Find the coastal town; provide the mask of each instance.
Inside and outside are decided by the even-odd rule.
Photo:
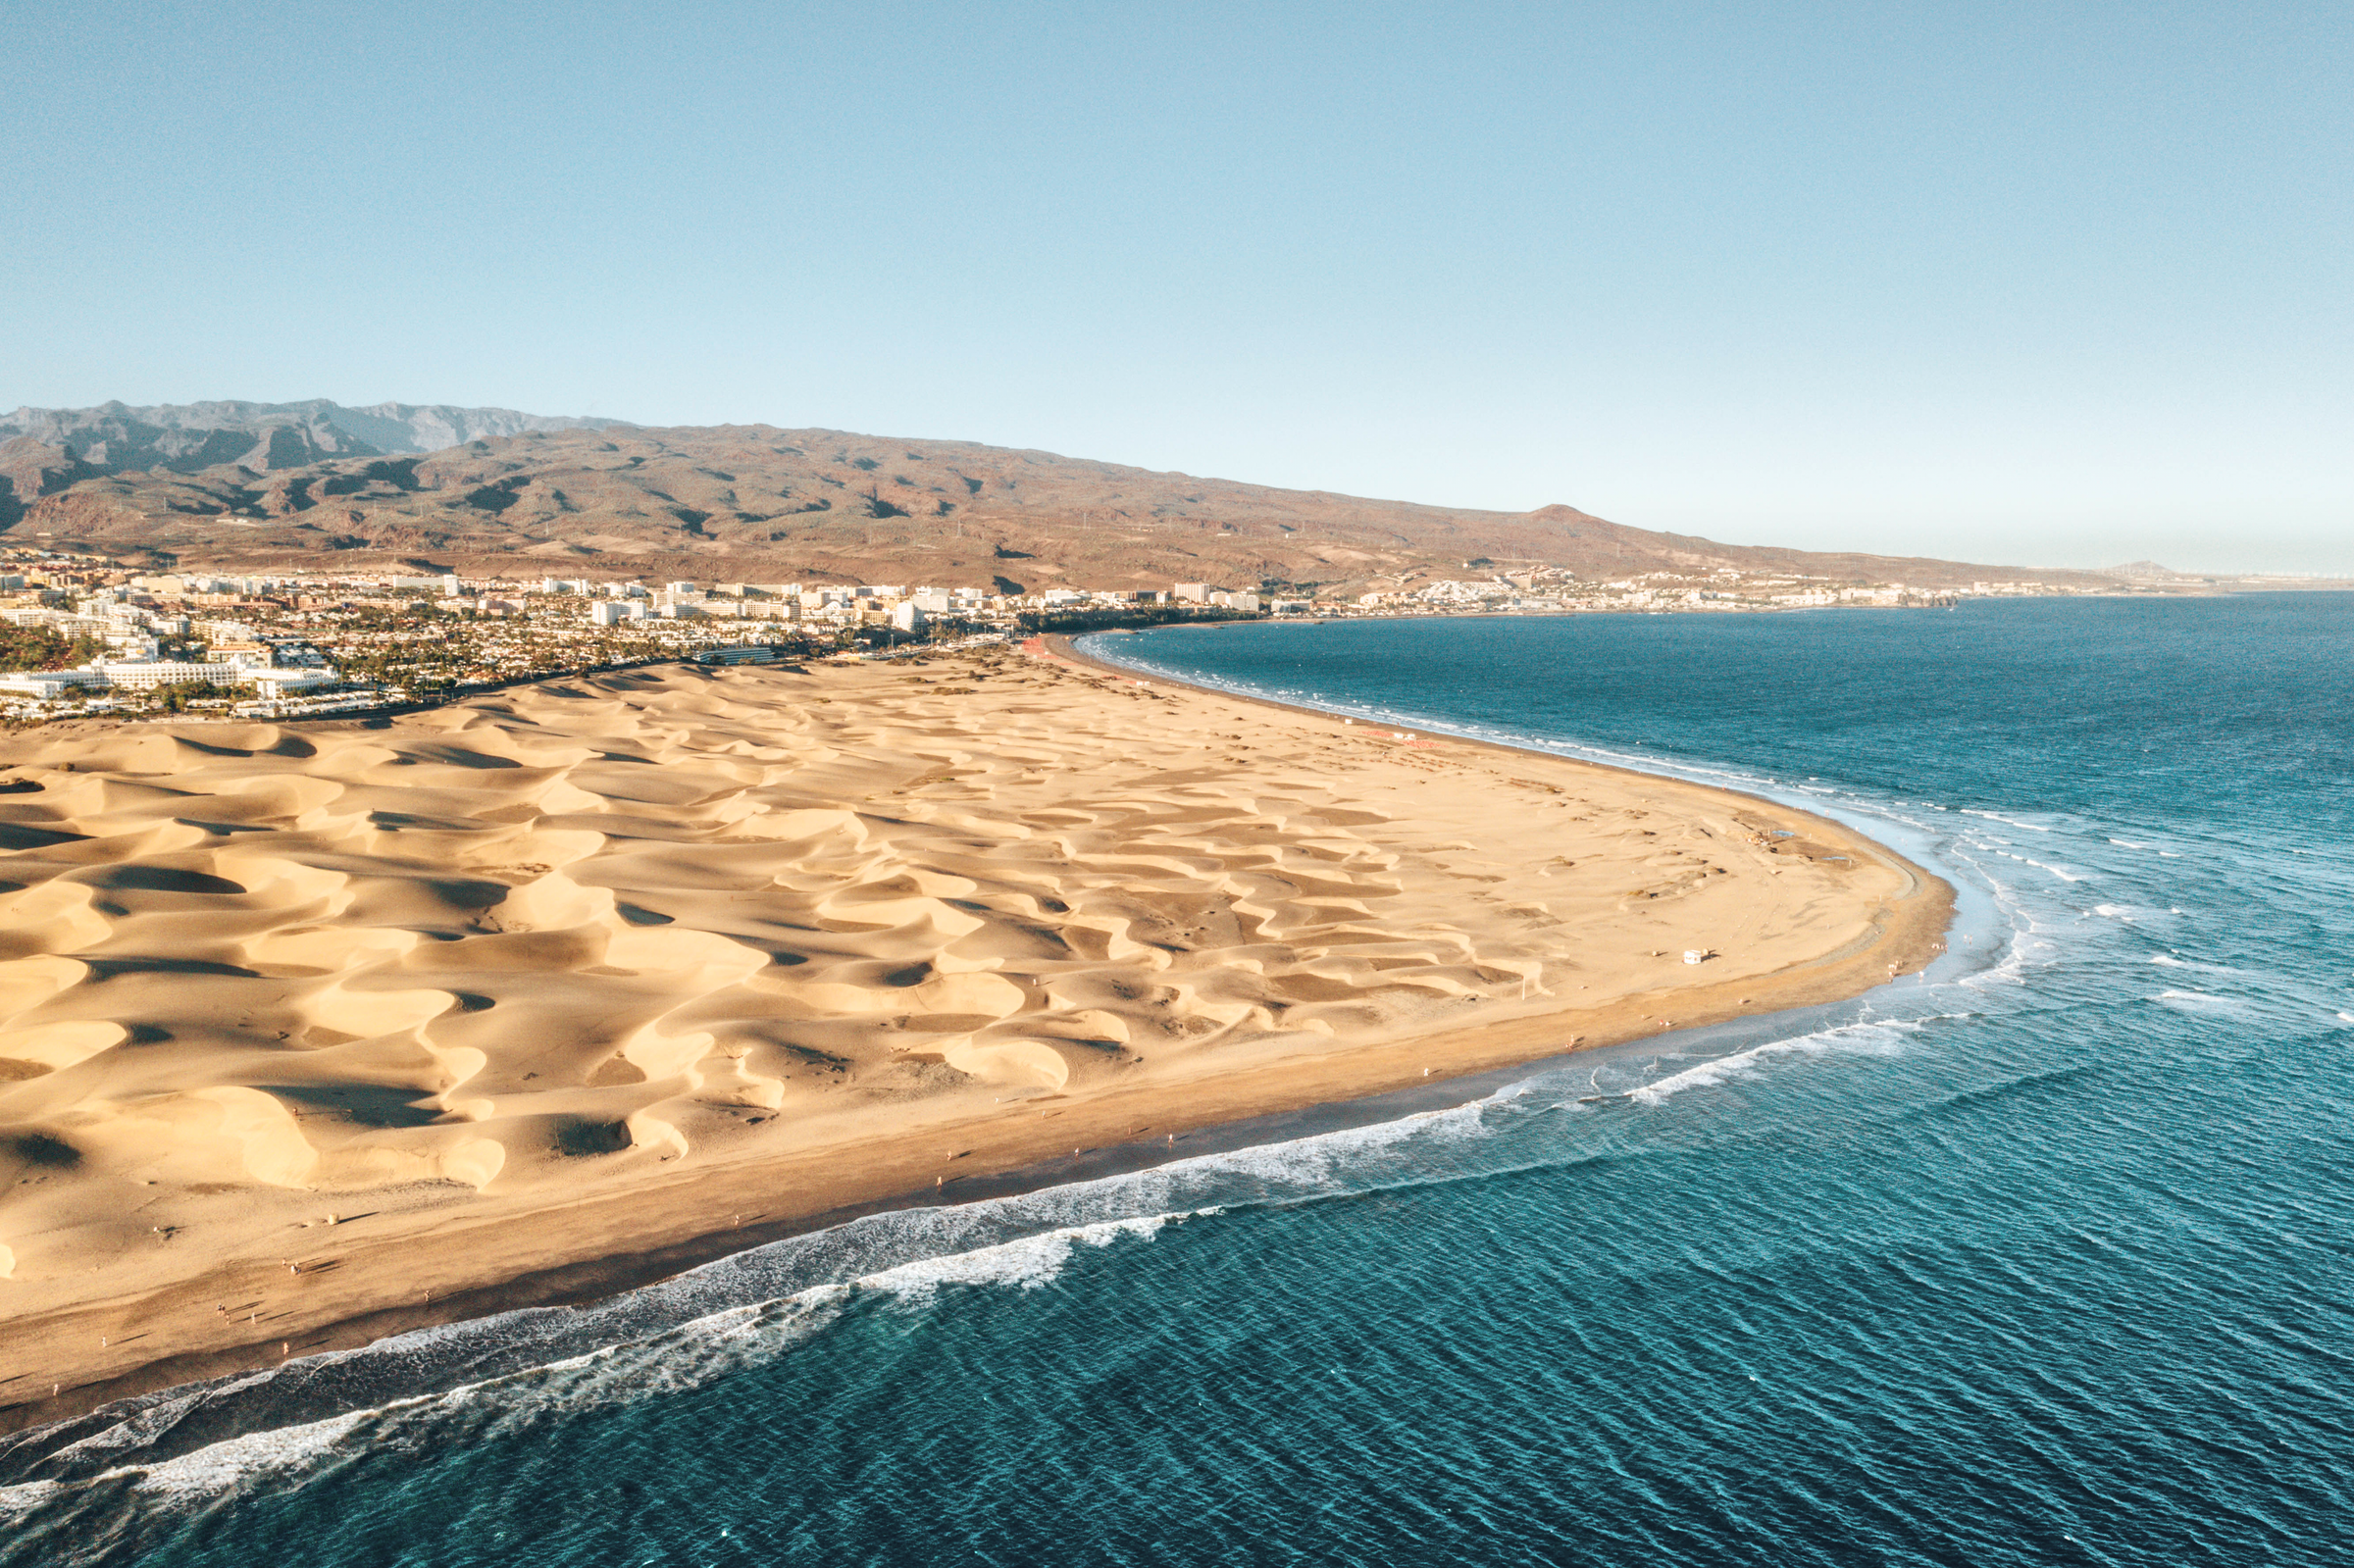
[[[241,719],[292,719],[432,703],[496,684],[668,660],[715,662],[890,654],[932,643],[1196,621],[1603,613],[1749,613],[1836,607],[1929,608],[1967,596],[2073,591],[2041,584],[1990,582],[1956,590],[1720,571],[1692,577],[1659,572],[1610,581],[1584,580],[1559,568],[1468,560],[1458,579],[1424,576],[1305,590],[1182,582],[1151,589],[1018,588],[837,582],[709,582],[385,574],[134,572],[83,555],[23,548],[0,554],[0,718],[19,724],[75,715],[169,713]]]

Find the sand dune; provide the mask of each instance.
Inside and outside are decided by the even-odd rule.
[[[1400,1083],[1862,986],[1925,952],[1942,918],[1900,861],[1801,814],[1698,787],[1471,745],[1415,740],[1007,652],[908,664],[640,673],[537,685],[378,726],[50,727],[0,747],[0,1287],[13,1327],[0,1358],[0,1402],[32,1400],[171,1356],[323,1343],[343,1321],[632,1247],[884,1197],[969,1171]]]

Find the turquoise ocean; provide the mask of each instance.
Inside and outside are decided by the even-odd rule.
[[[1964,895],[1950,953],[1927,972],[1850,1003],[1562,1059],[1424,1099],[1261,1130],[1177,1160],[955,1207],[900,1211],[757,1249],[600,1306],[459,1324],[0,1442],[0,1565],[1209,1564],[2354,1564],[2354,595],[2286,594],[2179,600],[1970,602],[1957,610],[1254,625],[1099,636],[1092,651],[1138,668],[1337,711],[1719,782],[1832,814],[1939,870]]]

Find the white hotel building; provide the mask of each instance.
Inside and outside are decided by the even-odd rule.
[[[285,668],[238,659],[212,661],[97,659],[67,670],[20,672],[0,676],[0,694],[53,699],[74,688],[145,690],[187,683],[205,683],[222,686],[250,685],[263,698],[272,699],[336,683],[340,678],[333,668]]]

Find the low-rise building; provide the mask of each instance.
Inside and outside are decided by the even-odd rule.
[[[66,670],[18,672],[0,677],[0,693],[54,698],[73,688],[92,690],[151,690],[166,686],[199,684],[223,686],[251,685],[268,698],[337,683],[340,678],[331,667],[281,668],[231,660],[98,660]]]

